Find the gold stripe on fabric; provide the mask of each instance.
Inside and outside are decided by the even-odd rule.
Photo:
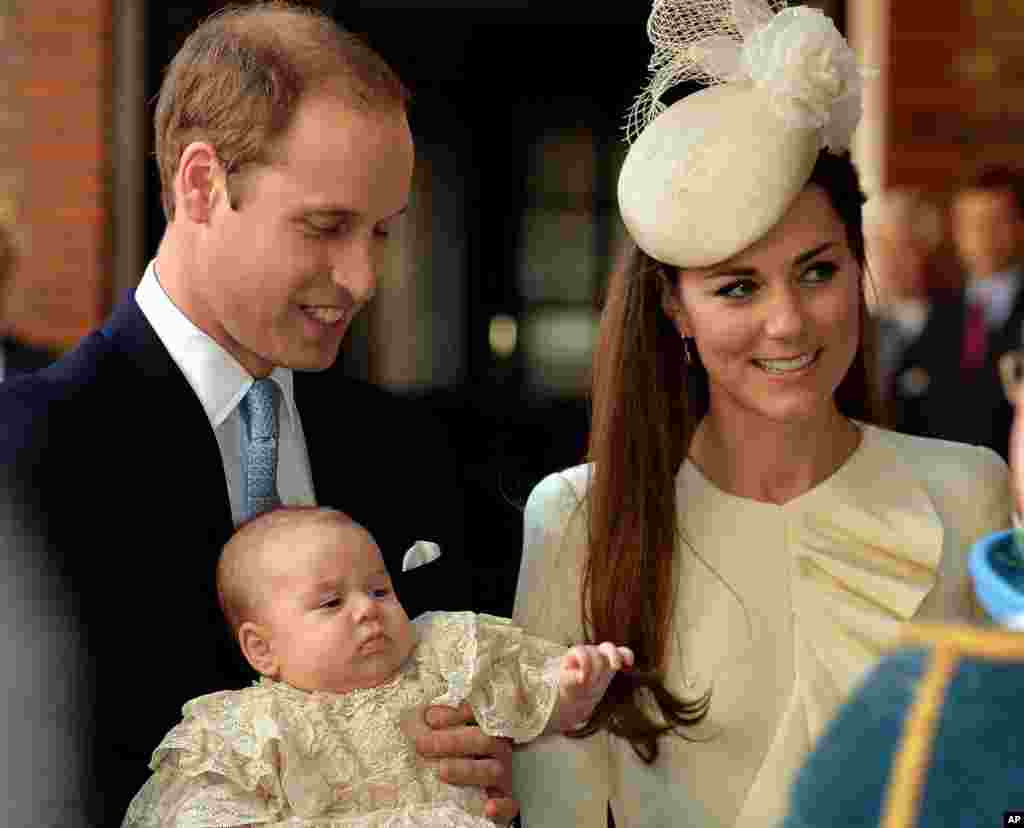
[[[901,632],[899,644],[904,647],[918,645],[933,647],[947,646],[958,650],[963,656],[976,657],[1002,662],[1024,660],[1024,631],[1017,631],[996,627],[983,627],[968,625],[914,623],[905,626]]]
[[[895,756],[879,828],[910,828],[915,825],[931,758],[931,747],[946,690],[961,656],[955,643],[942,640],[932,651],[927,672],[917,689],[916,698],[905,721],[900,746]]]

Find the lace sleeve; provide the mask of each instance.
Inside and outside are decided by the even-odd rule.
[[[269,823],[280,819],[286,806],[279,771],[279,750],[276,744],[277,727],[269,715],[269,702],[259,694],[259,687],[245,690],[216,693],[193,700],[184,706],[184,720],[168,733],[155,751],[150,765],[154,772],[129,805],[122,828],[155,828],[172,825],[176,828],[228,828]]]
[[[456,706],[466,700],[470,704],[481,728],[490,735],[513,738],[517,743],[529,742],[541,734],[551,715],[557,698],[559,667],[566,648],[527,634],[504,617],[468,613],[432,613],[432,622],[424,639],[435,653],[449,690],[433,703]]]
[[[212,826],[223,828],[257,825],[277,821],[279,815],[268,809],[266,799],[257,793],[242,789],[235,783],[211,773],[190,776],[169,768],[163,768],[152,775],[130,804],[121,828],[163,828],[168,825],[177,828],[206,828]]]

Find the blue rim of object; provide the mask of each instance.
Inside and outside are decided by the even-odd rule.
[[[968,560],[968,569],[973,582],[976,595],[983,609],[996,621],[1002,623],[1019,619],[1024,612],[1024,592],[1013,587],[993,561],[992,554],[1006,545],[1015,543],[1014,535],[1017,530],[1011,529],[984,537],[973,545]]]

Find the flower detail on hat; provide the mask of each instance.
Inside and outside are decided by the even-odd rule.
[[[770,96],[781,119],[791,127],[821,130],[821,145],[839,153],[848,148],[860,118],[863,75],[855,54],[828,16],[819,10],[806,7],[785,8],[785,0],[655,0],[647,28],[655,51],[651,61],[652,78],[632,107],[627,126],[627,140],[631,142],[666,107],[660,97],[680,82],[695,81],[708,85],[751,81]]]
[[[780,117],[794,127],[823,129],[822,144],[835,151],[847,150],[860,117],[862,76],[855,54],[829,17],[819,10],[805,7],[783,9],[766,25],[753,32],[744,42],[742,52],[743,74],[771,95]]]

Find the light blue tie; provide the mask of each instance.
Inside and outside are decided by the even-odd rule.
[[[255,381],[240,403],[240,412],[242,420],[242,450],[244,481],[244,519],[248,519],[281,504],[276,482],[278,450],[278,394],[276,383],[267,377]]]

